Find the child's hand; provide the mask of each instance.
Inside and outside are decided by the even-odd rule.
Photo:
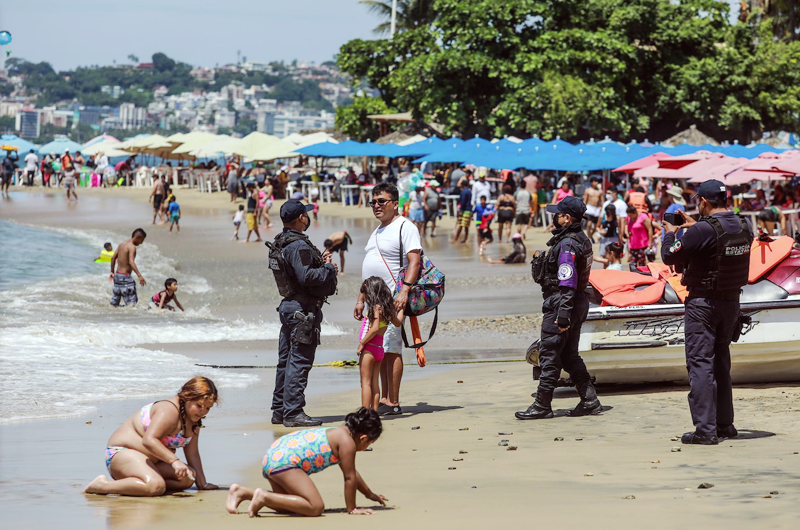
[[[370,493],[370,494],[365,496],[368,498],[368,499],[379,503],[383,506],[387,505],[386,504],[386,501],[390,500],[389,499],[382,495],[371,492]]]
[[[374,514],[374,510],[370,509],[364,509],[356,508],[352,511],[348,513],[351,515],[372,515]]]

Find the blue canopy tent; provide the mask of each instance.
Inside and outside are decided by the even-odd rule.
[[[18,153],[28,153],[32,148],[35,152],[38,151],[38,147],[31,142],[21,138],[16,135],[12,134],[4,134],[0,136],[0,145],[9,145],[14,146],[18,148]]]
[[[68,149],[72,153],[82,150],[82,145],[67,138],[58,138],[44,145],[39,150],[40,154],[44,155],[49,154],[63,154]]]

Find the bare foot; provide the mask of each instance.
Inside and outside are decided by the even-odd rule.
[[[106,485],[109,481],[105,475],[99,475],[85,488],[84,493],[91,494],[101,494],[102,486]]]
[[[252,518],[253,517],[258,517],[258,511],[265,505],[266,501],[267,492],[260,488],[258,488],[253,492],[253,497],[250,503],[248,511],[248,515]]]
[[[242,494],[242,487],[237,484],[232,484],[229,489],[229,493],[226,501],[225,506],[228,512],[232,514],[237,514],[239,504],[243,501]]]
[[[264,241],[260,238],[255,241],[256,243]]]

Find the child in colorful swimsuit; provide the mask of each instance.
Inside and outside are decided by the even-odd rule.
[[[364,295],[365,304],[368,308],[367,315],[363,320],[359,336],[360,341],[357,350],[360,368],[362,406],[368,408],[377,410],[380,398],[379,379],[381,363],[384,357],[383,338],[389,322],[397,326],[402,325],[403,312],[396,313],[391,292],[385,282],[379,277],[373,276],[363,281],[360,292]]]
[[[216,485],[207,482],[203,470],[198,448],[198,438],[203,419],[217,401],[217,389],[212,381],[203,377],[195,377],[186,383],[177,395],[171,399],[148,404],[128,419],[110,437],[106,450],[106,467],[113,480],[109,481],[105,475],[97,476],[83,492],[93,494],[110,494],[136,496],[159,496],[167,491],[184,490],[194,484],[200,489],[219,489]],[[175,454],[178,448],[183,448],[188,465],[182,462]]]
[[[171,311],[176,310],[171,306],[167,304],[174,301],[176,305],[181,311],[185,311],[185,310],[178,300],[176,294],[178,287],[178,283],[176,279],[172,278],[168,278],[165,282],[165,289],[156,293],[151,299],[150,302],[155,305],[158,309],[167,309]]]
[[[263,474],[273,488],[271,492],[260,488],[252,489],[235,484],[231,485],[225,508],[232,514],[238,513],[238,507],[245,499],[250,501],[248,512],[251,517],[256,517],[261,508],[266,507],[281,513],[290,513],[308,516],[320,516],[324,509],[323,500],[309,475],[319,472],[333,465],[340,465],[345,481],[344,496],[348,514],[369,515],[374,511],[370,509],[357,509],[356,504],[356,490],[369,499],[384,505],[388,499],[382,495],[373,493],[356,470],[355,461],[356,452],[366,450],[382,433],[381,421],[376,411],[361,407],[357,412],[346,415],[345,426],[330,429],[320,428],[297,431],[277,439],[264,457],[262,464]]]

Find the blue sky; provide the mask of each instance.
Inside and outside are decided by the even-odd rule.
[[[210,66],[235,62],[238,49],[247,60],[263,61],[300,59],[319,63],[331,59],[342,44],[354,38],[373,38],[372,30],[380,21],[357,0],[0,0],[0,29],[12,32],[11,55],[33,61],[49,61],[57,70],[97,64],[126,63],[128,54],[134,54],[142,61],[149,60],[153,53],[161,51],[173,58],[193,65]]]
[[[371,30],[381,21],[356,0],[0,0],[0,30],[11,31],[14,40],[11,45],[12,55],[36,62],[48,60],[57,70],[98,64],[127,63],[129,54],[134,54],[143,62],[159,51],[177,60],[196,65],[209,67],[235,62],[238,49],[247,60],[264,61],[299,59],[319,63],[332,59],[342,44],[354,38],[375,38]],[[732,5],[732,18],[738,14],[738,0],[723,0]]]

